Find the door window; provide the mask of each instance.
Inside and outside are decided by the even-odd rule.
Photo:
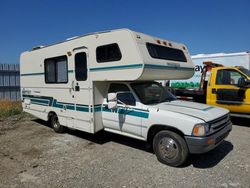
[[[234,70],[219,70],[217,73],[216,84],[219,85],[237,85],[239,80],[242,76],[240,73]]]
[[[118,104],[122,104],[123,103],[127,105],[132,105],[134,106],[136,101],[133,95],[130,91],[130,90],[127,85],[124,84],[115,83],[111,84],[109,88],[108,93],[118,93],[117,96],[118,101],[119,99]],[[122,93],[119,93],[120,92]],[[120,101],[122,102],[119,102]]]
[[[85,52],[80,52],[75,55],[75,77],[77,81],[83,81],[87,80],[87,57]]]

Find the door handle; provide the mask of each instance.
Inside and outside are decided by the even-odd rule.
[[[78,85],[75,86],[75,91],[80,91],[80,86]]]
[[[216,89],[214,88],[212,88],[212,94],[216,94]]]

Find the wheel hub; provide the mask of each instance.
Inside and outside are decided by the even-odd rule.
[[[171,138],[167,137],[165,137],[161,139],[159,145],[159,149],[163,157],[164,156],[166,158],[171,159],[175,157],[178,153],[178,146],[176,142]]]

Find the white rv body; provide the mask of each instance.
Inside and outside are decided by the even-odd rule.
[[[210,61],[214,63],[223,64],[221,65],[228,66],[241,66],[250,70],[250,53],[248,52],[241,52],[237,53],[226,53],[206,54],[200,54],[191,56],[193,62],[195,67],[195,73],[192,78],[185,80],[174,80],[169,83],[171,83],[171,87],[180,88],[180,87],[185,88],[198,88],[200,83],[201,76],[201,72],[203,67],[203,62]],[[207,77],[209,76],[208,74]]]
[[[159,60],[152,59],[146,50],[145,41],[155,43],[155,38],[149,36],[141,33],[137,33],[126,29],[97,33],[79,37],[56,44],[25,52],[21,54],[21,85],[24,98],[28,95],[36,97],[48,97],[43,99],[34,99],[24,110],[37,116],[47,121],[49,111],[54,111],[59,116],[60,124],[84,131],[94,133],[103,128],[102,124],[98,117],[99,112],[94,113],[94,110],[100,111],[100,106],[103,101],[102,93],[98,93],[97,88],[93,85],[94,81],[98,85],[97,81],[101,81],[100,87],[104,86],[109,81],[113,81],[153,80],[157,78],[165,79],[190,78],[193,74],[193,65],[187,50],[183,50],[187,58],[187,63],[177,63],[173,61]],[[68,75],[67,83],[53,84],[46,84],[44,74],[45,69],[44,64],[45,59],[56,57],[67,56]],[[96,47],[117,42],[122,54],[122,60],[104,63],[97,63],[95,54]],[[87,53],[88,63],[88,78],[86,81],[78,82],[75,79],[74,68],[74,55],[81,52]],[[180,49],[186,48],[184,45],[171,42],[172,47]],[[79,92],[74,91],[74,87],[77,82],[81,88]],[[42,105],[35,105],[40,101]]]
[[[155,80],[188,79],[194,75],[194,67],[191,58],[185,45],[161,39],[126,29],[120,29],[75,37],[53,45],[39,47],[21,54],[20,62],[21,84],[23,110],[40,118],[47,121],[56,116],[59,125],[93,133],[104,130],[147,141],[161,129],[170,128],[185,137],[190,153],[201,153],[212,149],[218,145],[221,141],[208,145],[206,139],[215,139],[222,134],[227,134],[231,130],[231,126],[227,110],[196,103],[183,102],[178,100],[161,102],[159,101],[164,95],[165,90],[152,81]],[[205,122],[218,121],[216,125],[222,126],[220,122],[224,123],[223,128],[216,132],[209,132],[210,136],[193,138],[192,133],[195,125],[207,126]],[[127,104],[115,98],[118,94],[133,98],[133,104]],[[152,96],[158,98],[159,102],[146,103],[141,100],[145,98],[151,98]],[[138,89],[142,84],[150,86],[150,90],[145,92],[147,88]],[[126,92],[122,89],[118,90],[117,86],[125,88]],[[108,94],[113,97],[108,100]],[[112,104],[115,108],[111,109]]]

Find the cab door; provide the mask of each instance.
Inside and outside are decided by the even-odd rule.
[[[104,100],[103,110],[102,114],[103,124],[105,128],[108,128],[117,131],[125,133],[134,134],[132,135],[141,136],[142,134],[142,118],[143,112],[144,111],[140,110],[139,104],[140,105],[135,99],[134,95],[126,84],[118,83],[113,83],[109,86],[107,94],[108,93],[113,93],[122,92],[120,96],[118,93],[117,97],[118,101],[121,101],[122,103],[118,102],[117,108],[113,110],[109,109],[108,110],[107,102],[108,102],[106,97]]]
[[[235,69],[217,69],[219,70],[213,72],[212,75],[214,75],[214,80],[213,78],[212,82],[209,87],[207,98],[207,103],[210,104],[226,108],[230,110],[232,112],[240,113],[244,113],[245,109],[245,108],[249,108],[249,103],[248,105],[246,99],[247,89],[245,88],[240,88],[238,85],[239,79],[245,76]]]

